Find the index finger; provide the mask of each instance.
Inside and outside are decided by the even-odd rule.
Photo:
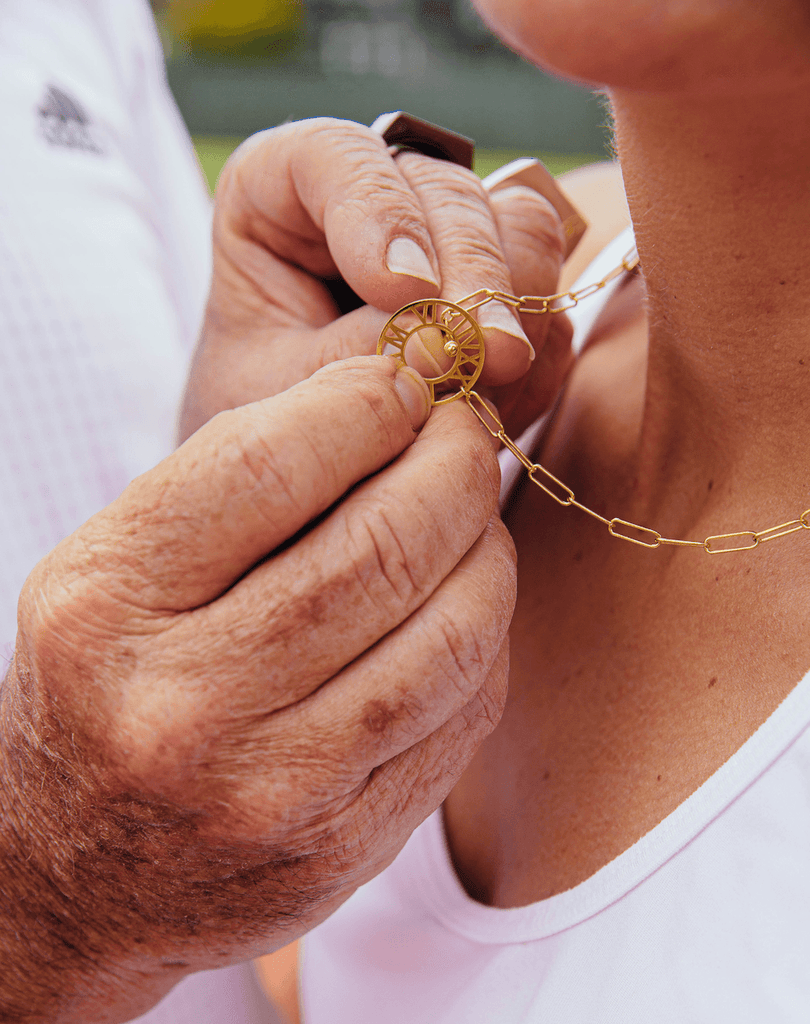
[[[423,381],[408,367],[399,371],[391,358],[362,357],[329,366],[283,394],[217,415],[163,462],[134,481],[116,502],[95,516],[57,550],[66,565],[65,578],[79,577],[98,589],[100,575],[109,582],[100,589],[113,593],[120,603],[160,615],[191,609],[215,599],[257,563],[337,501],[351,487],[392,460],[411,443],[429,412],[429,395]]]
[[[274,302],[284,305],[299,301],[296,292],[277,287],[283,266],[299,268],[319,278],[342,277],[365,303],[390,311],[423,296],[438,294],[439,266],[423,210],[379,134],[362,125],[327,117],[277,127],[247,140],[229,161],[218,188],[215,240],[226,246],[253,245],[252,259],[240,259],[254,277],[254,283]]]

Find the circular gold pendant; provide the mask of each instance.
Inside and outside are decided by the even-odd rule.
[[[480,326],[468,311],[456,304],[441,299],[431,298],[416,301],[403,307],[392,316],[382,330],[377,347],[377,354],[394,356],[402,365],[407,365],[406,349],[410,340],[421,331],[438,331],[443,354],[452,361],[450,367],[440,376],[426,379],[434,405],[450,402],[471,390],[481,373],[484,362],[484,343]]]

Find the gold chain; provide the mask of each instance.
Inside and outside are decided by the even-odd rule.
[[[714,554],[753,549],[760,544],[810,527],[810,507],[799,518],[761,531],[744,531],[711,536],[701,541],[668,538],[649,528],[617,517],[608,519],[577,500],[573,491],[543,466],[531,460],[507,435],[499,418],[474,390],[461,390],[458,394],[462,397],[488,432],[505,446],[525,468],[531,481],[559,504],[566,507],[575,507],[605,525],[612,536],[646,548],[656,548],[663,545],[704,549],[708,554]]]
[[[480,327],[470,314],[490,301],[501,301],[523,314],[562,313],[576,306],[583,299],[595,294],[620,275],[633,270],[640,263],[636,249],[631,249],[605,277],[580,289],[547,296],[516,296],[502,291],[481,288],[455,303],[434,299],[421,300],[407,305],[392,316],[381,333],[377,349],[379,355],[393,347],[401,364],[405,364],[405,347],[411,335],[425,327],[438,327],[447,338],[443,350],[454,359],[452,368],[439,377],[427,380],[434,404],[442,404],[461,397],[491,436],[499,440],[526,469],[529,480],[561,506],[576,508],[606,526],[610,535],[645,548],[666,546],[701,548],[710,555],[754,549],[763,543],[810,528],[810,508],[806,509],[799,518],[758,531],[749,530],[710,536],[701,541],[669,538],[650,528],[616,517],[608,519],[577,500],[573,491],[548,470],[528,457],[507,434],[500,419],[473,388],[483,368],[484,348]],[[437,393],[435,386],[454,381],[459,389],[450,395]]]
[[[620,263],[599,281],[587,285],[575,291],[562,292],[546,296],[516,296],[503,291],[481,288],[456,303],[471,312],[493,300],[500,301],[514,308],[517,313],[537,315],[563,313],[577,306],[580,301],[596,293],[622,274],[633,270],[639,265],[639,257],[634,246],[625,254]]]

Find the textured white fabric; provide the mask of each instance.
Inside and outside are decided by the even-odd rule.
[[[279,1017],[264,995],[250,963],[219,970],[198,973],[181,982],[154,1009],[130,1024],[282,1024]]]
[[[177,406],[206,295],[210,263],[210,203],[190,142],[166,86],[160,49],[146,0],[0,0],[0,481],[0,644],[7,655],[14,645],[16,597],[32,566],[69,532],[118,495],[129,480],[157,462],[172,450]],[[272,1024],[277,1021],[248,965],[189,977],[141,1021],[150,1024]]]
[[[0,346],[0,644],[14,643],[16,598],[31,567],[64,536],[119,494],[130,479],[164,457],[172,448],[176,410],[207,287],[210,259],[210,204],[190,144],[166,88],[160,52],[149,9],[143,0],[4,0],[0,5]]]
[[[477,904],[462,889],[448,856],[440,811],[415,832],[395,862],[304,939],[301,963],[301,993],[306,1024],[582,1024],[808,1024],[810,1012],[810,678],[808,674],[747,743],[689,799],[627,851],[574,889],[529,906],[505,910]],[[615,241],[583,275],[583,281],[597,278],[628,248],[626,234]],[[575,326],[580,348],[602,304],[596,301]],[[515,478],[507,464],[504,476],[508,488]]]

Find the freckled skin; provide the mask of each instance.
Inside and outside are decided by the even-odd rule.
[[[376,735],[389,733],[394,725],[404,720],[412,721],[418,718],[420,709],[418,703],[407,697],[398,702],[390,703],[379,700],[368,701],[366,712],[364,716],[364,723],[369,732]]]
[[[413,408],[428,412],[425,386],[414,380],[415,402],[403,402],[393,361],[374,357],[337,363],[280,396],[219,416],[66,541],[33,572],[20,599],[20,632],[13,664],[0,693],[3,780],[0,786],[0,1019],[67,1024],[127,1020],[144,1012],[185,975],[264,954],[314,926],[392,859],[417,824],[439,804],[475,748],[496,723],[504,700],[509,651],[505,640],[514,600],[514,551],[496,512],[498,473],[493,444],[459,403],[414,432]],[[444,481],[443,458],[457,467],[456,484]]]

